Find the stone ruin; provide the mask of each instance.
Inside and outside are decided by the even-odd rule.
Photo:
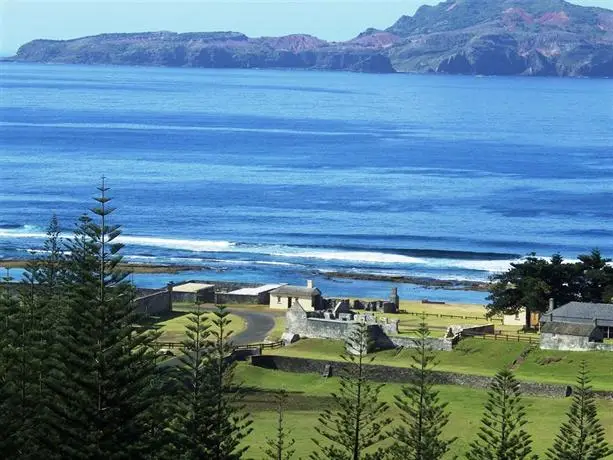
[[[333,309],[341,302],[347,304],[347,310],[351,309],[352,310],[376,312],[391,314],[399,312],[399,297],[397,288],[392,288],[389,300],[379,300],[369,301],[356,299],[351,302],[346,299],[341,299],[331,298],[325,299],[325,305],[328,310]]]

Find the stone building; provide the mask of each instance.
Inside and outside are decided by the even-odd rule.
[[[543,324],[541,328],[541,339],[540,348],[543,349],[572,351],[586,351],[592,349],[596,343],[602,342],[603,338],[602,332],[600,328],[593,324],[566,323],[551,321]]]
[[[530,311],[523,307],[518,310],[517,314],[503,315],[503,325],[510,326],[521,326],[527,329],[537,328],[540,320],[540,315],[538,312],[534,312]]]
[[[215,301],[215,286],[216,285],[190,281],[175,285],[172,288],[172,300],[175,302],[202,303],[211,303]]]
[[[591,325],[595,325],[601,330],[603,338],[609,339],[613,338],[613,304],[597,303],[571,302],[556,309],[552,309],[546,313],[541,318],[541,329],[547,322],[557,322],[578,324]]]
[[[270,291],[270,309],[288,310],[297,301],[305,311],[313,311],[322,309],[322,299],[320,290],[314,287],[312,281],[308,279],[306,287],[286,285]]]
[[[227,292],[216,292],[216,303],[221,304],[249,304],[270,305],[270,292],[283,286],[283,284],[268,284],[254,287],[245,287]]]

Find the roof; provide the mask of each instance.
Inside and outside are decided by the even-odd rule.
[[[283,284],[268,284],[257,287],[251,288],[244,288],[229,292],[227,293],[232,295],[247,296],[253,296],[270,291],[278,288],[284,286]]]
[[[598,327],[593,324],[565,323],[561,322],[547,322],[541,328],[541,333],[546,333],[566,335],[586,337],[589,337],[595,334],[601,337],[602,333]]]
[[[599,326],[606,326],[613,327],[613,304],[599,303],[571,302],[542,315],[541,320],[543,323],[552,321],[572,323],[591,324],[596,320]]]
[[[272,295],[292,297],[303,298],[311,298],[318,295],[321,295],[321,292],[316,288],[301,287],[297,286],[285,285],[271,291],[270,294]]]
[[[186,293],[195,293],[201,290],[209,289],[215,286],[211,284],[195,283],[186,283],[179,285],[173,287],[173,291],[177,292]]]

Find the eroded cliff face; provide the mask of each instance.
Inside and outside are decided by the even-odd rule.
[[[21,47],[16,55],[17,60],[32,62],[166,66],[181,67],[229,68],[293,68],[388,73],[394,71],[388,56],[380,50],[350,45],[332,45],[309,35],[294,35],[283,37],[248,38],[241,33],[180,34],[170,33],[130,34],[109,34],[64,41],[35,40]]]
[[[328,42],[309,35],[299,34],[277,37],[251,38],[237,32],[185,33],[160,32],[127,34],[106,34],[63,41],[36,40],[22,46],[13,59],[18,61],[62,63],[139,65],[221,68],[292,68],[383,73],[408,72],[464,74],[613,77],[613,10],[581,7],[561,0],[448,0],[436,6],[421,6],[414,16],[403,16],[387,30],[368,29],[357,37],[345,42]]]
[[[612,77],[611,56],[613,52],[613,11],[597,8],[580,7],[561,0],[449,0],[436,6],[423,6],[412,16],[404,16],[386,31],[403,38],[389,53],[394,68],[400,71],[434,72],[458,74],[506,75],[582,76]]]

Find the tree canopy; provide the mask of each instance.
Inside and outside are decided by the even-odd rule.
[[[533,253],[519,262],[512,263],[508,271],[492,276],[487,308],[489,315],[502,314],[515,314],[524,307],[530,311],[545,313],[549,307],[549,299],[552,299],[557,307],[571,301],[610,303],[613,299],[613,267],[608,263],[612,261],[602,256],[599,250],[595,249],[589,254],[579,255],[577,262],[568,262],[559,254],[554,254],[550,260],[538,257]]]

